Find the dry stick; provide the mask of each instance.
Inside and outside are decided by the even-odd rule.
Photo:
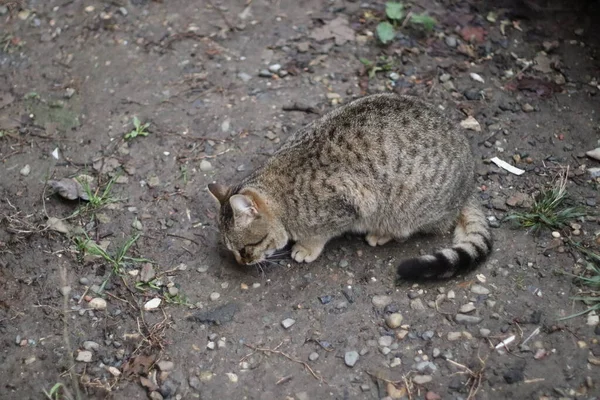
[[[67,318],[68,310],[68,291],[64,291],[63,296],[63,339],[67,350],[69,365],[70,370],[75,368],[75,364],[69,335]],[[75,390],[76,398],[78,400],[82,399],[78,381],[74,374],[70,374],[72,382],[73,388]],[[61,282],[63,287],[68,287],[66,267],[62,265],[60,270],[60,274]]]
[[[245,346],[255,351],[255,352],[259,351],[274,354],[278,354],[288,359],[293,362],[303,365],[305,369],[307,369],[315,379],[319,380],[322,383],[326,383],[323,377],[315,373],[313,369],[305,362],[297,359],[277,349],[284,343],[282,341],[275,349],[261,348],[247,344]],[[244,359],[249,356],[247,356],[242,359]]]
[[[224,13],[221,9],[217,7],[213,4],[212,0],[207,0],[211,7],[217,11],[228,27],[230,31],[236,30],[235,29],[235,27],[229,22]]]

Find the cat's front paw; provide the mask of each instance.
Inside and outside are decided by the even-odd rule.
[[[392,238],[391,236],[380,236],[374,233],[370,233],[366,235],[366,240],[370,246],[374,247],[383,245],[389,242]]]
[[[295,261],[300,263],[303,262],[309,263],[315,260],[321,253],[323,249],[323,245],[317,245],[309,246],[305,244],[296,243],[292,248],[292,257]]]

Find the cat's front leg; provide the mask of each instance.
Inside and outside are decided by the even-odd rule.
[[[309,263],[313,261],[318,258],[322,251],[327,241],[327,240],[322,238],[316,237],[311,238],[297,241],[293,246],[291,255],[293,259],[297,262],[304,262]]]

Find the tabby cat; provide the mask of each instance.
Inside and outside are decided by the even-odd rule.
[[[389,94],[378,94],[361,98],[334,110],[296,132],[265,164],[237,185],[229,186],[210,184],[207,188],[220,204],[219,227],[224,243],[240,264],[251,265],[261,262],[293,240],[291,256],[297,262],[312,262],[320,255],[328,241],[347,232],[364,233],[370,246],[383,245],[393,239],[403,241],[418,232],[443,232],[454,226],[453,246],[429,255],[403,261],[397,268],[398,277],[406,279],[445,278],[470,269],[481,263],[492,250],[492,238],[486,219],[473,193],[474,179],[474,161],[467,138],[438,109],[416,98]]]

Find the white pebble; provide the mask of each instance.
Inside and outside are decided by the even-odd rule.
[[[219,299],[220,297],[220,293],[216,292],[212,292],[214,293],[211,293],[209,297],[211,301],[215,301]]]
[[[281,324],[285,329],[289,329],[291,326],[295,324],[295,320],[291,318],[287,318],[281,322]]]
[[[561,236],[559,232],[557,231],[553,231],[552,234],[553,237],[556,238],[560,238]]]
[[[20,170],[20,174],[24,176],[28,176],[30,174],[31,170],[31,168],[29,164],[27,164]]]
[[[92,309],[97,310],[105,310],[107,307],[107,301],[101,298],[93,298],[89,303],[89,305]]]
[[[144,304],[144,310],[149,311],[157,309],[160,305],[162,301],[161,299],[157,297],[150,300]]]

